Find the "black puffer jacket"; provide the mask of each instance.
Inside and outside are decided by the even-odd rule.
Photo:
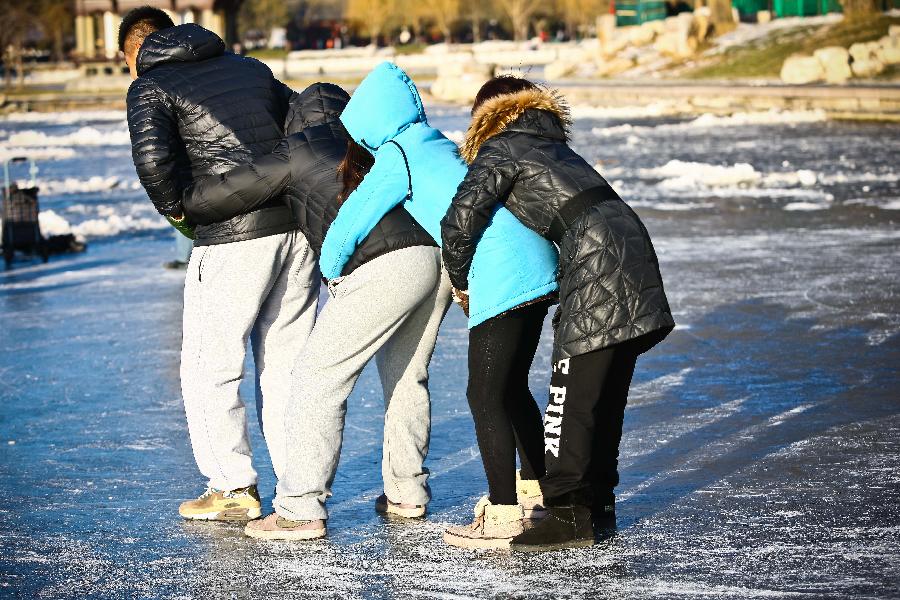
[[[283,127],[293,92],[274,78],[270,70],[258,61],[225,52],[224,42],[212,32],[193,24],[186,24],[152,33],[143,43],[137,57],[138,78],[130,86],[127,97],[128,119],[134,162],[140,179],[158,211],[165,215],[180,215],[182,191],[195,179],[222,172],[269,152],[283,139]],[[251,211],[226,220],[210,222],[197,227],[195,245],[206,245],[252,239],[295,230],[298,224],[283,199],[274,197]]]
[[[215,222],[242,214],[275,197],[285,196],[303,232],[316,254],[320,254],[324,238],[339,209],[337,198],[342,189],[336,170],[346,153],[349,138],[338,117],[349,100],[349,95],[337,85],[317,82],[298,95],[288,114],[285,131],[289,135],[269,154],[222,174],[199,179],[185,191],[182,202],[189,217],[197,223]],[[421,245],[435,246],[434,239],[399,206],[385,215],[358,247],[341,274],[346,275],[372,259],[394,250]]]
[[[568,110],[559,98],[542,88],[496,97],[484,103],[475,113],[461,152],[471,166],[442,222],[443,258],[454,287],[466,290],[468,273],[479,236],[500,202],[526,225],[560,246],[560,305],[554,318],[555,330],[554,361],[640,338],[645,343],[636,345],[642,352],[661,340],[674,326],[653,246],[641,220],[594,169],[567,145]]]

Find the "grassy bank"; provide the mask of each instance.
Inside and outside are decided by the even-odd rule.
[[[849,22],[845,20],[832,24],[820,26],[801,26],[776,31],[765,37],[745,45],[733,47],[725,51],[715,62],[681,73],[681,77],[692,79],[778,78],[784,60],[794,53],[810,54],[817,49],[827,46],[838,46],[849,47],[852,43],[874,41],[887,34],[888,27],[893,24],[900,24],[900,18],[883,15],[876,15],[870,18]]]

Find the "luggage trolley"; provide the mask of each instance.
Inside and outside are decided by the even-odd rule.
[[[7,268],[11,266],[16,250],[32,255],[38,254],[45,263],[48,259],[48,249],[45,240],[40,232],[39,219],[38,189],[36,179],[38,169],[33,159],[26,157],[12,157],[4,163],[5,185],[3,189],[2,218],[2,244],[4,260]],[[11,164],[30,163],[29,173],[30,177],[27,187],[21,188],[11,179],[10,172]]]

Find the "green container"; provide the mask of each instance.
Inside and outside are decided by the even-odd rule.
[[[769,0],[732,0],[732,4],[738,11],[741,15],[754,15],[760,11],[767,10],[769,9]]]
[[[778,17],[801,16],[810,16],[819,14],[819,2],[822,0],[773,0],[774,12]]]
[[[666,9],[664,0],[617,0],[615,5],[617,26],[637,25],[650,21],[664,19],[666,16]]]
[[[819,14],[823,14],[834,13],[842,12],[842,7],[838,0],[819,0]]]

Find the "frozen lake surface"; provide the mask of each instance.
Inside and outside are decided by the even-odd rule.
[[[121,112],[16,115],[0,120],[0,158],[25,152],[40,157],[45,227],[88,236],[89,253],[40,264],[22,263],[0,279],[0,597],[193,598],[319,597],[332,598],[895,598],[900,596],[900,180],[900,125],[828,123],[817,112],[671,119],[648,112],[576,108],[575,143],[644,218],[656,244],[679,329],[640,361],[628,407],[622,448],[618,535],[593,548],[531,556],[461,551],[444,545],[439,536],[445,524],[464,522],[486,486],[465,397],[466,332],[462,313],[453,307],[443,326],[432,369],[434,427],[429,461],[434,497],[427,520],[414,524],[384,520],[372,508],[380,489],[381,396],[375,372],[368,369],[352,395],[327,540],[306,544],[268,543],[246,539],[237,525],[182,522],[176,505],[203,491],[187,438],[178,380],[182,274],[159,268],[172,252],[171,234],[136,183]],[[547,330],[531,378],[535,394],[545,403],[551,339]],[[432,122],[458,140],[467,123],[464,110],[432,110]],[[262,439],[253,427],[257,466],[267,505],[275,485]],[[243,387],[252,410],[252,388]]]

